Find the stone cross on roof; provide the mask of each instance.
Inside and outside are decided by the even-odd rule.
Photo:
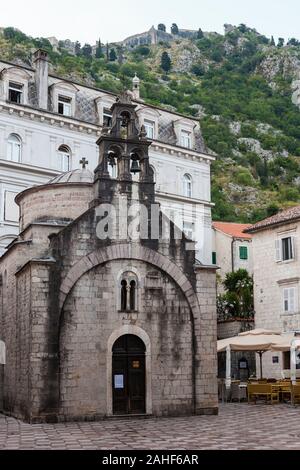
[[[88,159],[87,161],[85,157],[81,159],[79,163],[82,165],[82,169],[85,169],[88,164],[89,164]]]

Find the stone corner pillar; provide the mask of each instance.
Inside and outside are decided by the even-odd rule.
[[[196,278],[196,290],[199,306],[199,314],[195,321],[195,336],[196,342],[195,349],[196,361],[195,359],[196,369],[195,373],[196,383],[196,414],[208,414],[206,415],[218,414],[218,393],[217,370],[217,322],[216,299],[216,267],[212,266],[198,266],[195,268]]]

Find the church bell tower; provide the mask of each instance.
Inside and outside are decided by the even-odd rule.
[[[127,194],[128,198],[131,199],[134,185],[138,184],[138,188],[139,202],[145,204],[154,203],[154,179],[153,171],[149,163],[149,148],[152,142],[147,139],[144,125],[139,130],[138,123],[138,119],[136,111],[136,105],[132,103],[131,97],[128,92],[124,92],[118,98],[111,108],[112,114],[112,128],[103,128],[101,136],[97,142],[99,149],[99,163],[95,170],[95,199],[94,204],[106,202],[111,202],[115,194]],[[138,175],[138,179],[133,180],[132,175]],[[115,169],[115,172],[109,171],[110,167]],[[115,177],[111,176],[113,173]]]

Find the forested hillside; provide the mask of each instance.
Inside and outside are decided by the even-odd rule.
[[[31,65],[32,52],[38,47],[44,47],[50,54],[52,71],[58,75],[115,92],[131,87],[131,80],[136,72],[142,81],[141,95],[145,101],[199,118],[208,150],[217,153],[217,159],[213,166],[213,201],[216,205],[213,215],[215,219],[248,222],[253,222],[267,215],[274,214],[279,208],[300,204],[300,43],[295,39],[290,39],[287,43],[281,38],[276,45],[273,38],[267,38],[244,25],[233,27],[227,26],[224,35],[199,31],[196,39],[176,39],[169,43],[163,43],[153,46],[141,46],[128,50],[117,44],[103,45],[100,40],[93,55],[91,45],[76,44],[74,56],[64,46],[64,42],[59,43],[58,49],[54,50],[47,39],[33,39],[13,28],[4,28],[0,37],[0,59]]]

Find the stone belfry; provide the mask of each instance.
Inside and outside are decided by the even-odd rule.
[[[123,92],[111,108],[112,114],[112,129],[104,128],[102,134],[97,143],[99,147],[99,163],[95,171],[95,198],[94,205],[105,202],[111,202],[115,194],[126,194],[130,201],[133,197],[133,186],[138,185],[138,200],[146,205],[154,203],[154,178],[153,171],[149,163],[149,147],[152,143],[147,139],[144,125],[139,130],[138,123],[138,118],[136,112],[136,106],[132,103],[131,98],[128,92]],[[111,177],[109,171],[109,166],[113,167],[117,166],[116,178]],[[133,175],[138,175],[139,179],[133,178]]]

